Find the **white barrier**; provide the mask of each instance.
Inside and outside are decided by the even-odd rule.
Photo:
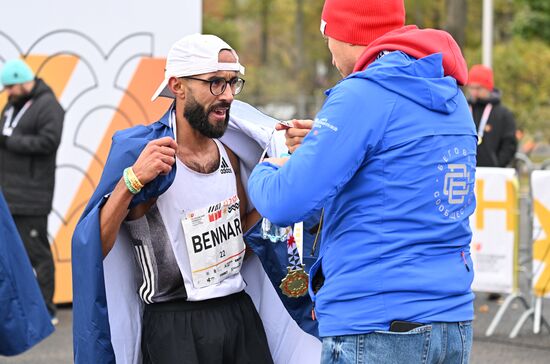
[[[533,242],[532,252],[533,266],[532,286],[533,292],[533,303],[531,307],[521,315],[511,332],[509,337],[513,338],[517,336],[522,326],[526,323],[529,318],[533,318],[533,333],[538,334],[543,324],[550,332],[550,325],[545,319],[542,314],[543,297],[550,297],[550,188],[550,171],[539,171],[531,172],[531,188],[533,207],[532,221],[533,225],[533,234],[532,238]]]
[[[477,167],[476,172],[476,210],[469,220],[473,232],[471,249],[475,275],[472,288],[476,291],[505,293],[506,294],[512,293],[518,290],[517,270],[518,266],[518,210],[517,206],[518,196],[518,182],[516,171],[510,168],[491,168]]]
[[[534,171],[531,176],[531,183],[532,189],[534,210],[533,229],[533,288],[534,292],[537,297],[550,297],[550,171],[546,170],[542,171]]]
[[[546,170],[534,171],[531,176],[531,186],[533,199],[533,291],[535,298],[534,308],[532,310],[534,326],[533,330],[535,334],[539,333],[543,323],[550,332],[550,326],[546,321],[542,315],[542,299],[550,297],[550,171]]]

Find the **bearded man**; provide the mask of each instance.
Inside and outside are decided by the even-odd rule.
[[[6,61],[0,73],[0,82],[8,96],[8,101],[1,114],[0,121],[0,186],[25,247],[38,282],[53,324],[57,324],[56,307],[53,302],[55,279],[55,267],[48,237],[47,226],[48,216],[51,211],[55,182],[56,157],[61,138],[65,113],[50,87],[41,79],[36,77],[28,65],[20,59]]]
[[[245,283],[240,271],[245,252],[243,232],[260,218],[257,212],[249,209],[240,176],[240,164],[235,154],[218,140],[228,127],[230,107],[236,94],[242,90],[245,81],[239,76],[244,70],[235,51],[217,36],[196,34],[182,38],[174,44],[167,56],[165,78],[153,97],[172,97],[174,101],[162,119],[148,126],[139,126],[116,133],[102,179],[80,221],[73,236],[74,350],[76,363],[116,362],[173,363],[184,361],[188,363],[273,363],[262,322],[250,297],[244,291]],[[80,265],[82,261],[98,258],[85,253],[86,245],[96,241],[88,224],[96,224],[98,220],[102,257],[105,262],[116,257],[133,261],[135,285],[114,287],[114,291],[130,293],[123,298],[138,300],[142,309],[122,314],[131,316],[123,325],[132,325],[131,337],[118,334],[116,304],[108,301],[109,324],[102,319],[108,309],[98,303],[105,294],[101,285],[94,286],[98,291],[88,289],[84,282],[104,267],[92,265],[89,272]],[[117,275],[105,270],[105,287]],[[126,238],[124,242],[117,240],[122,233]],[[94,302],[92,310],[84,309]],[[137,158],[127,157],[134,152]]]

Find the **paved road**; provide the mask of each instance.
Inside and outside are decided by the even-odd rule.
[[[471,358],[471,364],[550,364],[550,333],[545,329],[538,335],[533,334],[532,321],[528,321],[515,339],[509,339],[508,335],[524,310],[523,306],[518,303],[512,305],[497,328],[493,336],[486,337],[485,332],[500,306],[498,302],[488,301],[485,293],[478,293],[475,304],[476,312],[474,323],[474,343]],[[59,309],[59,316],[60,322],[54,334],[28,352],[13,358],[0,357],[0,364],[72,363],[72,312],[71,308]],[[529,261],[529,230],[524,228],[521,231],[522,252],[520,256],[520,261]],[[528,221],[527,206],[522,199],[520,206],[520,223],[522,227],[527,226]],[[529,292],[528,276],[524,273],[520,277],[522,292]],[[550,300],[545,300],[544,316],[550,321]],[[524,267],[524,272],[530,272],[531,267],[528,265]]]
[[[476,316],[474,322],[474,342],[471,359],[471,363],[488,364],[537,364],[550,363],[550,333],[544,328],[539,335],[533,334],[533,325],[531,320],[528,320],[516,338],[510,339],[508,336],[521,314],[525,311],[522,305],[518,303],[512,305],[506,313],[494,334],[490,337],[485,337],[485,332],[499,307],[498,303],[492,302],[486,300],[486,294],[479,293],[475,303],[476,309]],[[550,318],[550,309],[544,309],[545,317]],[[481,306],[488,306],[488,312],[481,308],[487,308]]]
[[[59,308],[58,313],[59,323],[56,327],[55,332],[43,341],[25,353],[15,357],[6,358],[0,357],[0,364],[43,364],[72,363],[72,310],[69,308]]]
[[[532,324],[525,325],[517,338],[511,340],[507,336],[517,319],[524,310],[519,304],[513,305],[508,312],[492,337],[486,338],[484,334],[499,306],[496,302],[487,302],[485,294],[478,294],[476,301],[476,318],[474,322],[474,342],[471,359],[471,363],[478,364],[537,364],[550,363],[550,333],[544,331],[538,335],[532,334]],[[0,358],[0,363],[4,364],[67,363],[72,363],[72,339],[71,335],[72,317],[72,312],[71,308],[59,309],[59,316],[60,322],[54,334],[28,352],[13,358]],[[488,304],[488,312],[480,312],[480,307]],[[546,309],[545,316],[550,318],[550,309]]]

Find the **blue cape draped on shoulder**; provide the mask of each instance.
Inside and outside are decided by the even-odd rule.
[[[125,250],[124,233],[120,232],[113,249],[104,260],[101,247],[99,220],[100,209],[120,179],[125,168],[132,165],[149,141],[167,136],[174,137],[170,122],[171,108],[159,121],[147,126],[139,126],[117,132],[113,137],[111,149],[99,184],[79,220],[72,239],[74,363],[115,363],[140,363],[141,303],[136,293],[132,272],[133,257],[130,250]],[[286,245],[264,241],[259,233],[260,223],[245,234],[245,240],[256,254],[261,264],[254,257],[245,261],[242,272],[247,284],[247,291],[252,298],[263,320],[273,357],[276,364],[299,360],[303,363],[320,361],[320,342],[318,338],[317,323],[311,319],[312,302],[308,296],[297,299],[283,296],[279,288],[280,280],[285,276],[288,263]],[[249,105],[235,100],[231,108],[231,119],[225,135],[220,140],[235,152],[240,159],[243,182],[246,191],[247,179],[265,147],[276,155],[275,149],[284,144],[281,138],[272,138],[275,120],[261,113]],[[131,207],[163,194],[175,180],[175,165],[169,174],[158,177],[147,185],[132,199]],[[309,267],[315,256],[310,253],[315,232],[309,232],[316,221],[315,216],[304,225],[304,262]],[[289,323],[280,319],[283,313],[294,320]],[[275,291],[281,302],[266,297],[275,297]]]

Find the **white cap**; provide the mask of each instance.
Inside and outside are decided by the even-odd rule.
[[[180,77],[191,76],[220,71],[237,71],[244,75],[244,67],[239,63],[239,59],[236,53],[228,44],[218,37],[213,35],[193,34],[182,38],[175,43],[168,53],[165,69],[165,77],[163,81],[155,92],[151,99],[153,101],[160,96],[173,98],[175,97],[168,87],[168,82],[171,77]],[[236,63],[222,63],[218,62],[219,52],[225,49],[230,50],[236,58]]]

